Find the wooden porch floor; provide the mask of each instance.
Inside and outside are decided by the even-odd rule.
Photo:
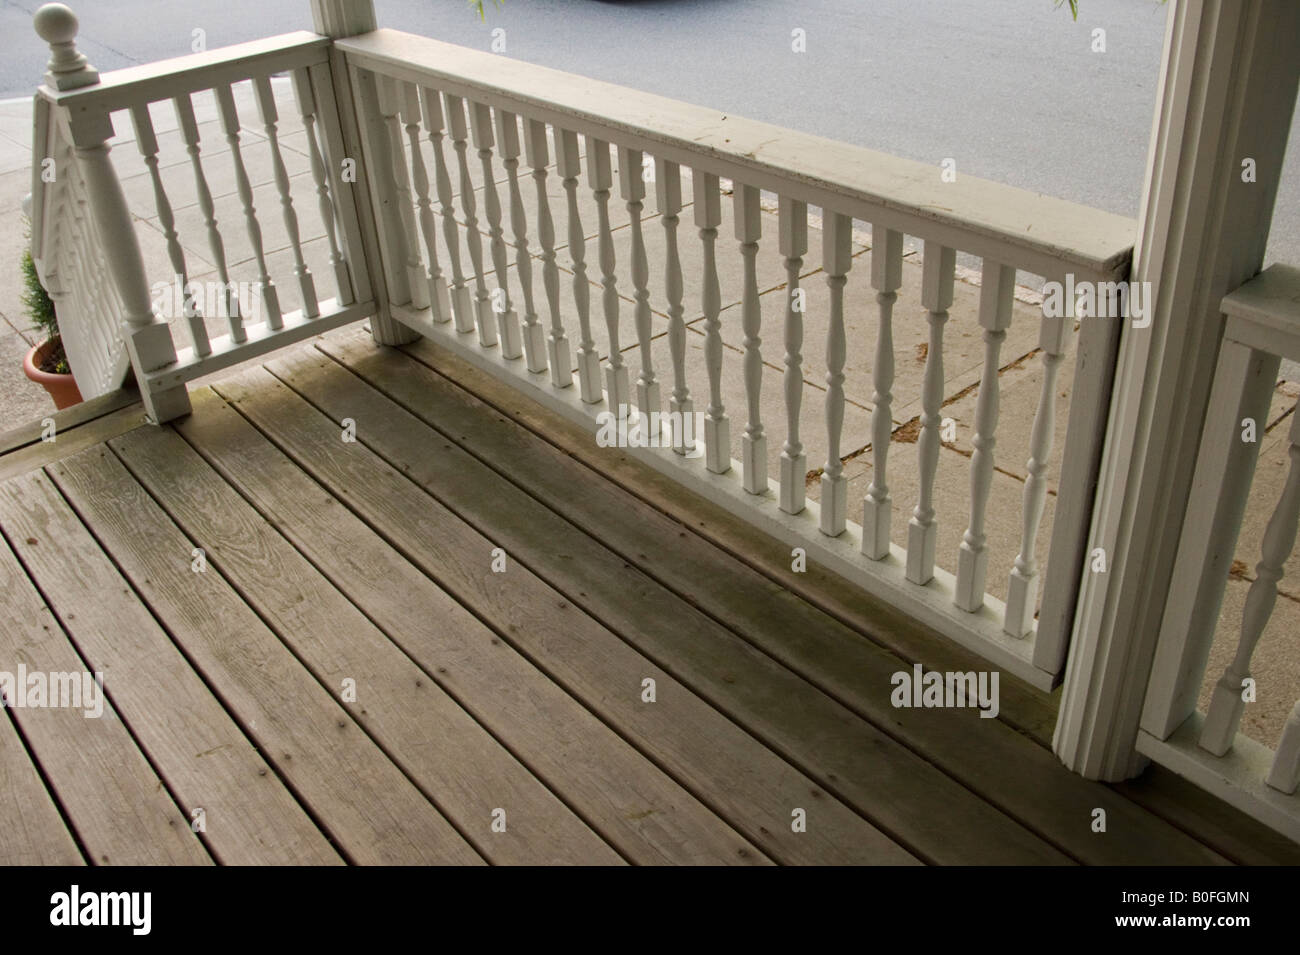
[[[0,672],[102,672],[107,704],[98,720],[72,708],[9,708],[0,718],[0,861],[8,863],[715,863],[1198,864],[1300,861],[1298,848],[1164,773],[1112,788],[1066,773],[1048,749],[1055,701],[1002,674],[1000,718],[980,719],[975,710],[892,708],[890,675],[920,661],[929,669],[984,670],[977,660],[869,602],[816,568],[792,575],[787,551],[423,342],[401,350],[376,348],[361,327],[331,334],[193,393],[194,414],[170,427],[141,426],[139,406],[102,402],[64,417],[53,444],[29,430],[10,436],[0,463]],[[1106,832],[1093,832],[1094,809],[1106,810]]]

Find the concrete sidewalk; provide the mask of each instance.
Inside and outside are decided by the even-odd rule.
[[[1008,574],[1019,549],[1022,503],[1031,428],[1041,389],[1042,365],[1037,347],[1040,312],[1034,291],[1021,289],[1001,355],[1001,406],[995,453],[996,469],[988,512],[989,592],[1005,599]],[[33,342],[18,304],[22,198],[30,191],[31,101],[0,103],[0,258],[11,264],[0,269],[0,408],[7,429],[47,414],[54,406],[21,372],[21,357]],[[955,422],[956,439],[942,448],[935,490],[939,529],[937,562],[951,571],[969,512],[969,467],[983,353],[982,330],[977,321],[978,273],[962,268],[945,333],[944,415]],[[906,546],[907,523],[918,494],[917,444],[929,325],[920,304],[920,253],[909,245],[893,321],[896,372],[891,413],[895,428],[888,459],[895,543]],[[878,316],[871,279],[870,227],[859,224],[846,294],[846,407],[841,452],[849,482],[850,518],[857,520],[873,472],[871,447],[872,371]],[[1275,393],[1245,527],[1237,549],[1238,565],[1229,585],[1205,694],[1231,655],[1264,528],[1286,477],[1288,419],[1300,389],[1283,381]],[[1276,612],[1255,656],[1260,701],[1248,707],[1242,729],[1271,746],[1300,692],[1300,556],[1290,557]],[[827,449],[824,420],[827,285],[820,269],[821,235],[813,209],[801,285],[806,289],[801,430],[809,465],[807,492],[815,501]],[[785,434],[783,336],[786,287],[774,205],[766,205],[757,267],[764,325],[762,411],[768,437],[769,472],[775,483]],[[243,123],[241,145],[259,213],[268,264],[286,311],[297,307],[292,250],[282,218],[271,157],[247,84],[238,84],[235,96]],[[214,201],[231,280],[256,282],[259,274],[223,132],[210,94],[195,94],[203,167]],[[193,171],[167,104],[154,104],[162,172],[192,280],[217,280],[217,262],[195,194]],[[278,132],[301,230],[303,254],[322,299],[331,295],[328,239],[316,205],[307,140],[285,85],[275,83],[282,108]],[[739,458],[746,413],[740,309],[743,274],[727,196],[717,246],[722,301],[723,397],[732,422],[733,457]],[[147,171],[134,144],[129,120],[119,114],[113,156],[132,210],[150,281],[169,281],[173,271]],[[678,230],[685,285],[687,379],[699,411],[707,404],[699,242],[688,204]],[[650,353],[666,402],[673,383],[663,276],[654,270],[666,260],[666,239],[660,216],[643,212],[642,225],[649,263],[653,334]],[[619,345],[634,384],[644,359],[636,337],[630,270],[632,227],[616,180],[610,202],[620,297]],[[1060,370],[1048,498],[1036,545],[1040,562],[1048,554],[1074,371],[1074,341]],[[572,268],[564,190],[553,168],[546,184],[555,226],[567,333],[576,354],[579,331],[571,303]],[[584,177],[579,192],[592,304],[592,334],[603,356],[610,340],[601,308],[596,206]],[[470,165],[489,287],[496,286],[486,234],[483,174],[472,149]],[[530,227],[530,249],[536,254],[534,185],[524,169],[520,181]],[[493,172],[510,238],[508,177],[498,161]],[[533,263],[536,309],[545,325],[549,320],[537,261]],[[516,275],[506,276],[514,306],[522,315],[523,301]],[[179,348],[190,344],[189,331],[177,320],[172,327]],[[444,273],[451,271],[439,221],[439,254]],[[213,337],[227,331],[223,319],[206,319]],[[467,272],[473,272],[463,238],[459,255]],[[655,209],[651,183],[645,209]]]

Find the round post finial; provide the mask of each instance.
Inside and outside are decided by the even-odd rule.
[[[51,57],[47,65],[46,84],[55,90],[68,90],[99,83],[99,73],[77,49],[75,43],[79,23],[75,13],[67,6],[61,3],[48,3],[38,9],[33,18],[34,27],[38,35],[50,45]]]

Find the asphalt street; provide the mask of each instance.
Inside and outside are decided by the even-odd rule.
[[[380,24],[482,49],[505,40],[502,54],[927,162],[955,159],[958,171],[1130,215],[1138,212],[1168,7],[1153,0],[1081,0],[1078,23],[1050,0],[535,0],[508,0],[480,21],[462,0],[376,0]],[[307,0],[203,0],[169,3],[152,0],[70,0],[82,23],[79,46],[102,71],[190,52],[198,30],[209,48],[311,26]],[[0,98],[26,95],[43,74],[46,51],[30,27],[36,0],[0,0]],[[1292,145],[1284,175],[1267,259],[1300,264],[1300,148]],[[804,30],[806,52],[793,50],[795,30]],[[1093,51],[1097,29],[1105,30],[1105,52]]]

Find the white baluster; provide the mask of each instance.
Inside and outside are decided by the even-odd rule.
[[[199,207],[205,222],[209,244],[220,281],[223,285],[222,301],[230,330],[231,341],[237,343],[245,341],[247,337],[241,320],[238,297],[230,280],[223,241],[216,218],[213,200],[202,165],[198,128],[189,94],[180,94],[172,100],[195,178],[196,194]]]
[[[995,434],[999,410],[999,351],[1011,321],[1015,269],[985,260],[983,268],[979,320],[984,330],[985,353],[977,403],[973,455],[971,461],[971,506],[970,521],[959,548],[954,604],[964,611],[973,612],[984,605],[988,557],[985,529],[985,516],[993,479]]]
[[[635,326],[639,343],[641,365],[637,383],[637,408],[644,414],[661,411],[661,393],[651,354],[652,325],[648,291],[649,269],[642,228],[641,218],[646,190],[643,175],[643,153],[639,150],[620,148],[620,188],[629,213],[631,236],[631,265],[633,288]]]
[[[710,396],[705,419],[705,458],[707,470],[716,473],[725,473],[731,469],[729,422],[722,397],[721,370],[723,347],[720,332],[721,295],[716,262],[716,239],[721,220],[721,201],[718,177],[695,168],[692,172],[695,223],[698,228],[702,246],[702,305],[705,327],[705,356]]]
[[[873,224],[872,237],[872,286],[877,290],[878,330],[873,370],[872,449],[873,464],[872,477],[863,505],[862,553],[873,560],[882,559],[890,554],[892,503],[888,485],[887,463],[893,428],[892,411],[892,390],[895,372],[892,327],[892,313],[902,275],[902,234]]]
[[[484,208],[489,234],[489,246],[498,286],[492,307],[496,314],[503,357],[516,360],[523,355],[519,319],[512,305],[509,293],[507,250],[503,231],[501,211],[492,160],[494,143],[491,112],[489,106],[475,102],[470,104],[470,115],[473,143],[478,153],[483,175]]]
[[[1294,706],[1285,724],[1269,775],[1266,781],[1269,786],[1284,793],[1293,794],[1300,788],[1300,700]]]
[[[547,370],[544,328],[539,321],[534,302],[532,263],[527,237],[527,219],[519,179],[520,134],[518,117],[513,113],[498,109],[496,113],[497,138],[508,182],[511,230],[514,238],[516,273],[521,287],[524,306],[523,327],[523,347],[527,368],[534,373],[543,373]]]
[[[401,118],[407,137],[410,152],[412,179],[415,189],[419,223],[424,242],[427,267],[423,280],[427,287],[431,319],[437,323],[448,322],[451,317],[450,295],[439,262],[437,248],[437,229],[431,201],[428,176],[420,144],[420,128],[421,111],[417,86],[403,82],[400,86],[401,102]]]
[[[909,521],[906,572],[906,580],[923,586],[933,578],[937,533],[934,504],[934,485],[940,453],[941,410],[944,393],[943,335],[954,293],[955,249],[926,240],[924,251],[921,300],[928,316],[929,334],[922,393],[921,431],[918,440],[918,463],[920,482],[918,502]]]
[[[176,228],[173,210],[162,181],[159,164],[157,140],[147,104],[135,104],[130,111],[138,148],[149,171],[160,225],[163,232],[174,274],[182,289],[183,316],[192,338],[196,355],[201,357],[211,354],[211,345],[201,311],[197,306],[190,286],[186,261]]]
[[[402,105],[398,82],[390,76],[377,75],[378,104],[382,120],[382,129],[388,140],[388,160],[391,167],[405,260],[403,264],[412,308],[422,309],[430,306],[430,291],[420,251],[420,243],[415,214],[415,202],[411,189],[411,176],[407,166],[402,139],[402,123],[399,116]]]
[[[586,240],[580,217],[577,189],[580,166],[577,137],[575,133],[555,127],[553,131],[557,171],[562,178],[567,200],[568,244],[573,270],[573,293],[579,321],[578,374],[581,400],[586,403],[598,403],[604,398],[599,382],[599,358],[590,328],[590,292],[585,261]]]
[[[470,294],[460,260],[460,237],[452,200],[452,186],[443,147],[443,112],[438,93],[422,86],[419,90],[424,126],[429,135],[434,161],[436,186],[447,254],[452,277],[450,293],[451,309],[457,331],[466,334],[474,331],[475,323]]]
[[[482,240],[476,215],[476,202],[468,162],[468,131],[463,103],[460,97],[444,94],[445,116],[458,163],[460,189],[459,198],[465,221],[465,236],[475,283],[475,321],[481,346],[490,347],[498,344],[497,331],[493,320],[483,269]]]
[[[253,82],[260,116],[270,149],[275,179],[295,265],[294,272],[298,282],[303,304],[302,308],[304,317],[313,318],[320,314],[313,278],[303,257],[300,233],[296,214],[293,207],[289,178],[278,139],[278,113],[269,77],[256,77]]]
[[[217,102],[233,165],[249,238],[258,270],[261,293],[268,329],[279,329],[283,325],[277,290],[268,272],[261,229],[254,204],[252,187],[244,163],[240,146],[240,124],[230,84],[220,84],[213,89]]]
[[[613,238],[610,224],[608,206],[612,182],[609,142],[588,136],[586,140],[588,182],[597,205],[599,258],[601,275],[603,313],[609,342],[609,351],[605,366],[606,395],[610,410],[615,412],[630,405],[629,375],[621,351],[616,266]]]
[[[737,184],[733,188],[733,213],[735,233],[743,259],[742,327],[744,335],[744,375],[747,403],[747,424],[742,439],[742,463],[744,487],[750,494],[762,494],[767,488],[766,436],[761,418],[761,380],[763,367],[761,353],[761,310],[756,264],[762,222],[759,190],[755,187]]]
[[[321,144],[318,139],[316,99],[312,89],[310,71],[306,67],[292,71],[293,86],[308,144],[311,168],[315,184],[320,214],[325,228],[330,249],[330,261],[334,276],[340,305],[351,304],[355,299],[347,260],[339,244],[337,219]]]
[[[1035,552],[1037,535],[1046,502],[1048,461],[1052,452],[1055,418],[1058,374],[1073,327],[1073,304],[1071,300],[1061,316],[1051,317],[1044,315],[1040,328],[1039,347],[1042,353],[1043,375],[1039,399],[1031,432],[1031,446],[1022,503],[1022,532],[1020,549],[1009,577],[1003,632],[1014,637],[1024,637],[1033,632],[1040,574]]]
[[[673,438],[673,450],[684,455],[694,448],[700,436],[695,434],[693,401],[686,381],[685,362],[685,345],[686,333],[683,304],[683,279],[678,244],[678,229],[682,204],[680,165],[657,157],[655,163],[656,200],[665,234],[665,286],[668,303],[669,329],[668,336],[674,380],[674,385],[670,399],[670,414],[676,428]]]
[[[538,208],[538,234],[541,251],[543,285],[550,315],[550,333],[547,338],[547,355],[553,386],[557,388],[571,387],[573,378],[570,347],[563,324],[560,301],[559,274],[556,258],[554,226],[547,191],[548,166],[547,127],[541,120],[525,120],[525,136],[524,143],[527,163],[532,170]]]
[[[802,361],[804,293],[799,284],[804,256],[808,249],[807,204],[782,195],[779,200],[779,250],[784,259],[786,274],[786,307],[784,323],[785,347],[783,383],[787,422],[787,435],[780,458],[780,507],[785,512],[797,515],[806,507],[806,485],[807,457],[800,439],[800,419],[803,385]]]
[[[840,451],[845,402],[843,383],[845,379],[846,343],[844,319],[844,291],[852,261],[852,221],[849,216],[825,211],[823,228],[823,266],[830,295],[826,352],[827,374],[827,388],[825,408],[828,442],[827,459],[821,477],[820,530],[829,536],[837,536],[844,531],[847,519],[847,480],[844,476]]]
[[[1200,748],[1222,757],[1232,746],[1244,709],[1243,689],[1245,681],[1251,677],[1251,658],[1271,615],[1277,597],[1277,584],[1283,575],[1285,562],[1294,548],[1300,514],[1300,412],[1293,412],[1289,436],[1289,469],[1287,481],[1265,530],[1261,545],[1261,559],[1256,566],[1256,576],[1247,593],[1243,609],[1240,637],[1234,657],[1215,686],[1199,742]]]

